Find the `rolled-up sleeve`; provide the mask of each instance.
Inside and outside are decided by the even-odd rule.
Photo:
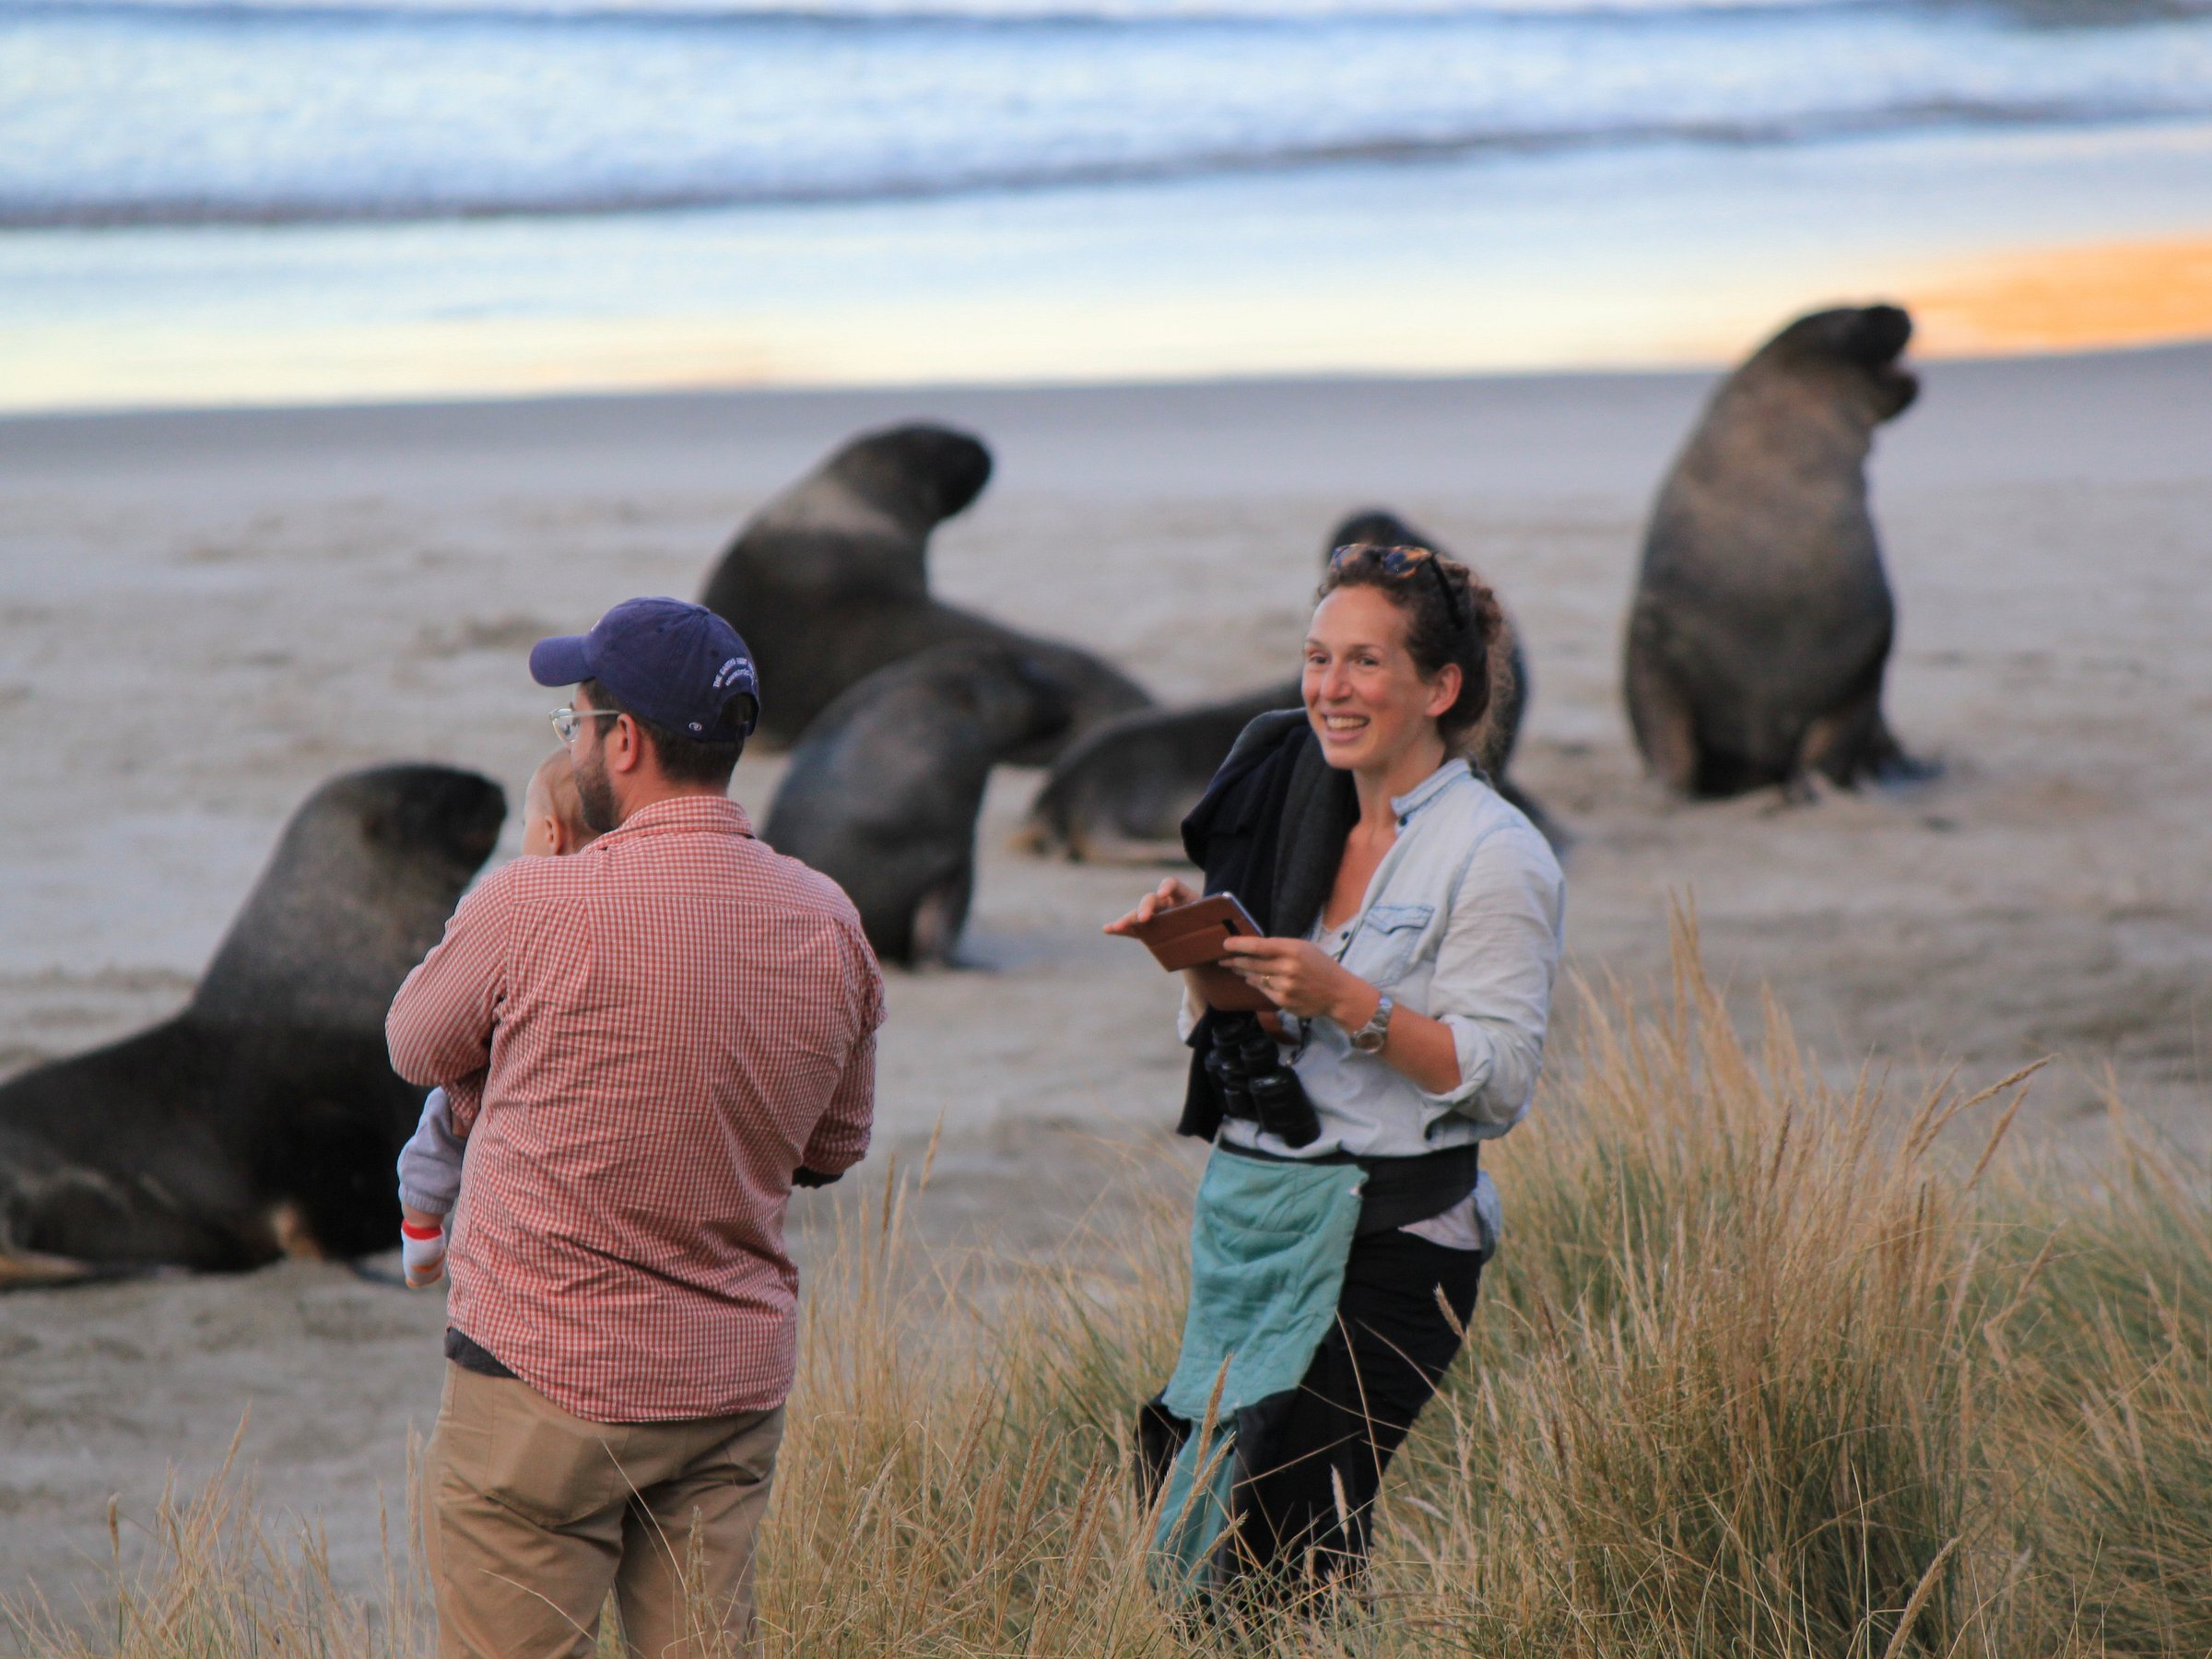
[[[1452,1030],[1461,1077],[1455,1089],[1423,1097],[1485,1125],[1510,1126],[1526,1113],[1540,1072],[1551,997],[1563,947],[1564,879],[1549,847],[1532,829],[1516,824],[1493,830],[1477,846],[1453,893],[1430,988],[1430,1014]]]
[[[387,1016],[386,1035],[393,1067],[403,1078],[426,1087],[449,1085],[478,1077],[488,1064],[492,1034],[507,993],[506,955],[511,897],[510,865],[465,897],[439,942],[403,983]],[[461,1127],[475,1115],[457,1098],[453,1117]]]

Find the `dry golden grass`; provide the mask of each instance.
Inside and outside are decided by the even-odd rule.
[[[1672,997],[1656,1011],[1588,993],[1539,1114],[1490,1160],[1508,1206],[1508,1234],[1461,1362],[1386,1483],[1371,1605],[1229,1635],[1182,1629],[1147,1589],[1128,1423],[1171,1363],[1182,1303],[1180,1222],[1172,1206],[1127,1206],[1058,1264],[981,1272],[914,1258],[897,1217],[906,1182],[838,1243],[812,1288],[801,1375],[760,1571],[763,1649],[810,1659],[1012,1654],[1135,1659],[1191,1653],[1820,1658],[2212,1653],[2212,1206],[2200,1175],[2126,1146],[2092,1179],[2014,1161],[1998,1144],[2024,1079],[1910,1104],[1823,1085],[1776,1011],[1747,1045],[1704,980],[1685,924]],[[115,1594],[96,1628],[14,1609],[20,1641],[33,1655],[410,1654],[427,1651],[430,1621],[406,1575],[371,1608],[333,1595],[312,1546],[270,1548],[226,1482],[163,1514],[164,1559]]]

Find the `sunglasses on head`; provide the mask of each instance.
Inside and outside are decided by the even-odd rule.
[[[1355,563],[1367,563],[1393,580],[1406,580],[1424,566],[1433,574],[1454,629],[1464,629],[1467,624],[1462,598],[1441,569],[1441,563],[1430,548],[1418,547],[1354,544],[1336,548],[1329,559],[1331,571],[1339,571]]]

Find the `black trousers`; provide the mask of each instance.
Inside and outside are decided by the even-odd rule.
[[[1292,1596],[1359,1573],[1368,1556],[1370,1514],[1384,1471],[1462,1344],[1440,1305],[1439,1292],[1464,1331],[1476,1305],[1481,1268],[1478,1253],[1444,1248],[1404,1231],[1391,1230],[1355,1240],[1348,1258],[1335,1324],[1316,1352],[1300,1386],[1241,1410],[1236,1416],[1237,1471],[1230,1505],[1238,1522],[1229,1567],[1247,1595]],[[1189,1428],[1153,1403],[1139,1424],[1150,1473],[1159,1479]]]
[[[1280,1415],[1256,1437],[1267,1451],[1246,1463],[1236,1511],[1245,1516],[1239,1535],[1253,1569],[1291,1583],[1332,1580],[1358,1571],[1367,1558],[1369,1516],[1384,1470],[1435,1391],[1462,1341],[1438,1303],[1440,1290],[1463,1331],[1476,1305],[1481,1267],[1477,1253],[1447,1248],[1394,1230],[1356,1241],[1349,1254],[1336,1323],[1317,1351],[1300,1387],[1280,1403]]]

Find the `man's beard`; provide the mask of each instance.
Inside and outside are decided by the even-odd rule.
[[[582,815],[585,822],[594,832],[603,834],[618,827],[617,810],[611,784],[602,759],[595,756],[591,761],[571,758],[571,768],[580,800]]]

